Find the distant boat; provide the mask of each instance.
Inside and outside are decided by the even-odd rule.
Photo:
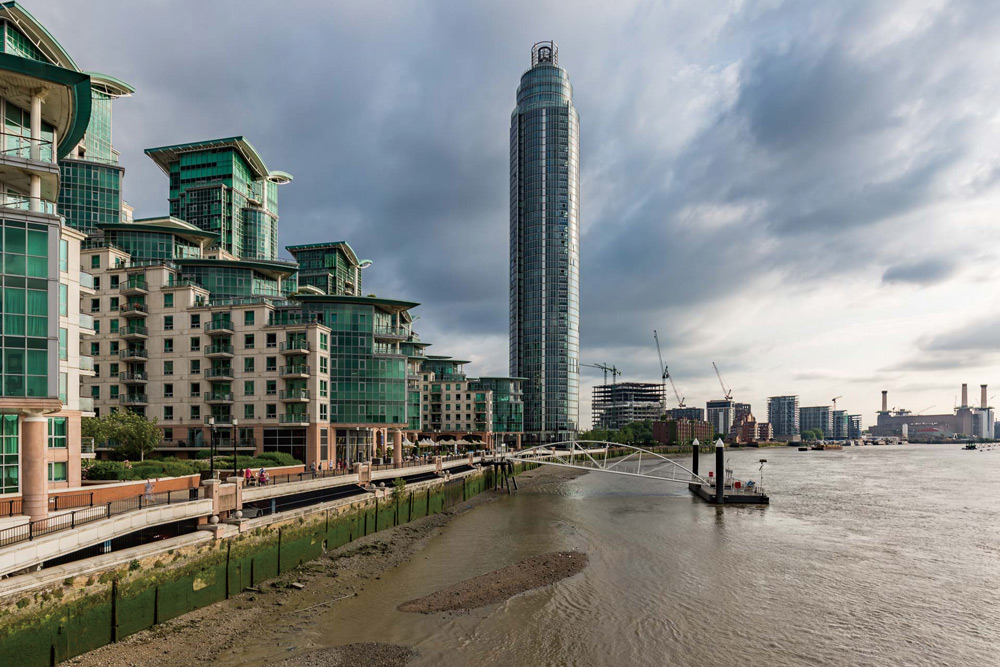
[[[978,446],[974,443],[967,443],[963,448],[963,450],[976,450]]]
[[[798,451],[808,451],[808,447],[798,447]]]

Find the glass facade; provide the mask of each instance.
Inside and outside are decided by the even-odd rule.
[[[19,492],[19,417],[15,414],[0,415],[0,444],[2,444],[0,455],[0,494],[13,493]]]
[[[2,345],[0,395],[15,397],[50,397],[48,378],[49,365],[49,291],[55,291],[58,283],[48,280],[50,234],[47,225],[0,219],[2,234],[3,265],[2,308]],[[57,352],[57,341],[51,341],[53,351]]]
[[[523,409],[522,380],[518,378],[487,378],[483,377],[470,383],[470,389],[486,391],[492,391],[493,403],[493,433],[519,433],[523,431]]]
[[[572,103],[572,88],[566,71],[558,67],[558,52],[554,42],[537,43],[532,51],[532,67],[522,75],[510,129],[510,375],[524,378],[524,428],[530,440],[545,441],[569,439],[577,434],[579,417],[579,216],[580,196],[579,173],[579,116]]]
[[[346,243],[333,243],[298,246],[290,246],[286,249],[292,254],[299,265],[298,285],[315,287],[327,294],[336,295],[361,295],[361,272],[353,252]]]

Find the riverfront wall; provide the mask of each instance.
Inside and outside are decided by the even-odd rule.
[[[358,538],[448,509],[490,488],[493,471],[484,469],[445,481],[418,484],[398,497],[366,498],[285,518],[281,514],[266,518],[267,523],[230,538],[218,540],[188,539],[176,548],[76,576],[0,598],[0,665],[48,667],[207,605],[229,598]],[[515,465],[516,474],[535,465]],[[24,577],[40,576],[44,571]]]

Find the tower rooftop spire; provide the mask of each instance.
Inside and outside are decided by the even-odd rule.
[[[534,67],[542,63],[549,63],[558,66],[558,46],[553,40],[541,41],[534,44],[531,50],[531,65]]]

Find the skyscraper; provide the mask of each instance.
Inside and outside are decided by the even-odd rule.
[[[579,116],[572,103],[572,89],[567,72],[558,66],[558,47],[553,41],[535,43],[531,51],[531,67],[523,74],[517,92],[517,104],[511,115],[510,138],[510,376],[524,378],[524,427],[529,443],[573,438],[579,427],[579,217],[580,195],[579,166]]]

